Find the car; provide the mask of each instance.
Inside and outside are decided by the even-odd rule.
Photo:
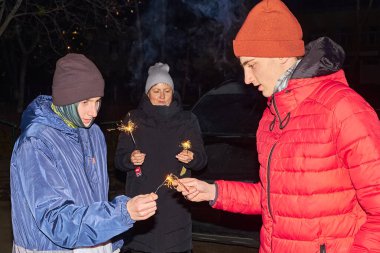
[[[197,116],[202,134],[205,148],[208,158],[208,164],[204,170],[192,173],[193,177],[210,182],[220,179],[255,183],[259,181],[259,165],[256,147],[256,131],[266,103],[264,98],[257,90],[238,81],[226,81],[217,87],[204,94],[194,105],[191,111]],[[220,243],[240,245],[257,248],[259,247],[259,232],[261,225],[261,217],[248,215],[236,214],[213,209],[206,203],[194,203],[192,207],[193,227],[193,240],[211,241]]]

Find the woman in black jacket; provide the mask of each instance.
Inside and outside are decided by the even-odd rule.
[[[206,165],[207,159],[204,149],[197,117],[190,112],[183,111],[179,95],[174,90],[173,82],[168,72],[170,67],[166,64],[158,63],[150,67],[144,94],[137,109],[129,112],[123,121],[126,125],[130,120],[137,126],[131,135],[127,133],[120,134],[115,157],[115,167],[127,173],[126,186],[126,194],[132,197],[144,193],[154,192],[170,173],[180,177],[191,177],[191,170],[200,170]],[[132,251],[161,253],[165,252],[190,252],[192,248],[192,224],[189,204],[180,194],[166,187],[160,187],[157,192],[159,197],[157,203],[158,208],[155,216],[147,221],[137,223],[129,232],[126,239],[126,247]],[[184,149],[180,143],[189,140],[192,146],[188,149]]]

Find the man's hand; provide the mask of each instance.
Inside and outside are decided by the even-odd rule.
[[[134,164],[136,166],[142,165],[144,162],[146,154],[145,153],[141,153],[141,151],[139,150],[134,150],[131,154],[130,161],[131,159],[132,164]]]
[[[140,195],[136,196],[128,201],[127,204],[127,209],[132,219],[136,221],[148,219],[150,217],[154,215],[157,209],[156,201],[158,197],[155,193],[149,193],[151,194]]]
[[[194,158],[194,153],[192,151],[186,150],[181,151],[178,155],[177,153],[176,157],[179,161],[184,163],[187,164],[193,160]]]
[[[178,191],[182,193],[185,198],[191,201],[197,202],[214,200],[215,198],[216,192],[216,188],[214,184],[210,184],[206,182],[193,178],[183,178],[179,179],[180,183],[176,183],[175,186],[177,190]],[[187,190],[185,188],[186,186]]]

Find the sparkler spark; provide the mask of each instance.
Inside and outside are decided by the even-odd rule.
[[[174,187],[173,183],[176,182],[183,187],[184,187],[185,190],[188,191],[187,187],[179,181],[179,178],[175,175],[171,173],[169,175],[168,174],[162,184],[159,185],[156,190],[155,193],[163,186],[167,186],[168,188],[173,189]]]
[[[129,133],[135,146],[136,146],[136,143],[133,135],[133,131],[137,128],[137,126],[132,120],[128,120],[127,124],[125,124],[121,121],[122,122],[118,123],[116,128],[110,129],[106,129],[109,131],[118,130],[122,132],[126,132]]]
[[[132,120],[128,120],[128,121],[127,125],[123,124],[119,125],[118,130],[130,133],[131,135],[137,126]]]
[[[189,150],[191,147],[191,141],[190,140],[186,140],[182,142],[181,143],[181,147],[185,150]]]

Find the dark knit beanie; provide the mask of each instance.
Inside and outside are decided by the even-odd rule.
[[[304,45],[302,29],[297,19],[282,1],[278,0],[263,0],[253,7],[247,17],[233,42],[233,45],[235,56],[239,57],[243,56],[250,57],[292,57],[303,56],[305,52]]]
[[[54,73],[52,89],[53,104],[60,106],[67,105],[91,98],[104,96],[104,80],[96,65],[82,54],[78,54],[70,53],[58,60],[56,64],[56,68]]]
[[[155,85],[159,83],[164,83],[170,86],[174,91],[174,84],[172,79],[169,73],[169,69],[170,69],[169,65],[164,63],[159,62],[149,68],[148,73],[149,75],[147,79],[145,89],[145,93],[149,93],[147,92]]]

